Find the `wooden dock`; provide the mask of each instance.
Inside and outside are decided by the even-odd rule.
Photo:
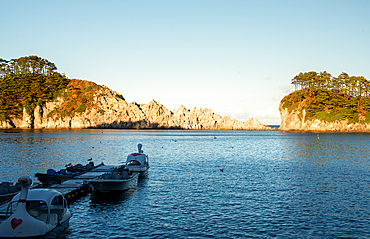
[[[103,173],[111,171],[115,167],[118,165],[100,165],[95,168],[87,172],[72,178],[65,181],[60,184],[54,184],[48,187],[49,188],[54,189],[60,192],[67,199],[68,203],[84,196],[91,192],[91,185],[86,181],[92,179],[93,179],[103,174]],[[1,218],[5,218],[7,208],[9,203],[5,203],[0,205],[0,222],[2,221]]]
[[[93,169],[92,170],[63,182],[60,184],[55,184],[48,187],[56,190],[63,194],[64,196],[67,200],[69,202],[73,201],[81,197],[86,195],[87,193],[91,192],[91,188],[90,184],[87,183],[87,180],[93,179],[101,175],[106,172],[108,172],[116,166],[110,165],[102,165]]]

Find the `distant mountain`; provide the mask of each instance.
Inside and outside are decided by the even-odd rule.
[[[183,129],[206,130],[274,130],[270,127],[262,124],[253,118],[243,122],[218,115],[207,109],[200,109],[194,108],[189,110],[182,106],[177,110],[172,112],[159,103],[153,100],[147,104],[127,103],[122,95],[108,88],[86,80],[68,79],[63,75],[57,73],[55,65],[46,60],[36,56],[30,56],[8,61],[0,59],[1,66],[0,97],[0,128],[33,128],[38,129],[47,128],[51,129],[58,128],[111,128],[134,129]]]

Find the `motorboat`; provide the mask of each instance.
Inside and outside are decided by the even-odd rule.
[[[48,235],[51,233],[57,233],[63,230],[69,225],[69,221],[72,215],[68,209],[67,202],[61,193],[53,189],[38,188],[29,190],[33,180],[28,176],[21,176],[18,180],[21,186],[21,192],[14,196],[10,203],[8,205],[6,213],[6,218],[0,225],[0,237],[27,237],[31,238]]]
[[[78,176],[93,169],[97,167],[96,165],[95,167],[93,162],[89,162],[89,163],[85,165],[79,164],[74,165],[70,164],[66,165],[66,169],[61,169],[57,171],[53,169],[48,169],[46,173],[36,173],[35,175],[40,182],[42,183],[43,187],[47,187],[52,185],[55,184],[59,184],[76,176]]]
[[[69,164],[65,166],[67,172],[85,172],[89,171],[93,169],[98,166],[94,166],[94,162],[91,161],[93,159],[91,158],[89,159],[88,159],[90,162],[87,164],[86,165],[78,164],[75,165]]]
[[[111,172],[102,174],[102,175],[92,180],[88,181],[92,186],[94,192],[103,193],[109,192],[126,191],[136,186],[138,182],[139,173],[131,172],[123,165],[113,169]]]
[[[57,171],[53,169],[48,169],[46,174],[42,173],[36,173],[35,175],[40,182],[41,182],[44,187],[46,187],[50,186],[54,184],[60,184],[65,181],[81,174],[82,173],[76,172],[67,172],[66,169],[62,169],[58,171]]]
[[[148,155],[144,154],[142,148],[142,144],[138,144],[138,153],[133,153],[129,155],[128,156],[126,162],[126,168],[130,170],[128,171],[140,173],[139,174],[139,177],[145,177],[148,173],[148,169],[150,168],[149,163],[149,159]]]
[[[10,182],[2,182],[0,185],[0,204],[4,203],[11,200],[21,189],[21,188],[20,184],[14,184]]]

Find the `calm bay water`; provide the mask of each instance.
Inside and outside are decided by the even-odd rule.
[[[32,176],[38,172],[45,172],[49,168],[59,169],[70,163],[88,163],[87,159],[92,158],[95,163],[118,164],[124,161],[129,153],[136,151],[138,143],[142,143],[144,152],[149,154],[151,167],[148,179],[141,180],[137,188],[114,197],[96,197],[89,195],[71,204],[70,208],[73,214],[69,227],[59,238],[73,238],[273,238],[370,238],[370,134],[322,134],[300,133],[287,133],[276,131],[177,131],[113,130],[28,130],[13,134],[0,131],[0,181],[15,181],[21,175],[26,174]]]

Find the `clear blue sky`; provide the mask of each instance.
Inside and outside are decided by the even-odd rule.
[[[280,124],[279,102],[291,89],[291,79],[300,72],[313,71],[326,71],[337,77],[343,71],[351,75],[361,75],[370,80],[370,1],[322,1],[269,1],[227,0],[147,1],[67,1],[18,1],[0,0],[0,57],[7,60],[30,55],[37,55],[55,63],[60,73],[65,73],[67,77],[88,80],[105,85],[123,95],[128,102],[147,103],[153,98],[171,110],[177,109],[182,105],[189,109],[194,107],[211,109],[217,113],[244,121],[252,117],[266,124]]]

